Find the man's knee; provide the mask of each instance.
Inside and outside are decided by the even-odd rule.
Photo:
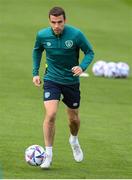
[[[80,121],[79,117],[73,117],[69,118],[70,123],[75,124],[81,123],[80,122]]]
[[[56,118],[56,112],[49,112],[51,113],[46,113],[45,117],[45,121],[49,123],[54,123]]]
[[[68,112],[69,120],[71,123],[76,123],[80,122],[79,115],[78,116],[78,111],[75,110],[71,110]]]

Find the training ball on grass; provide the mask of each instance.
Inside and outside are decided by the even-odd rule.
[[[104,76],[110,78],[118,76],[117,75],[117,64],[114,62],[108,62],[104,67]]]
[[[39,145],[32,145],[28,147],[25,151],[25,159],[28,164],[33,166],[37,166],[41,165],[46,156],[44,149],[44,148]]]
[[[118,77],[124,77],[124,78],[128,77],[130,72],[130,68],[128,64],[124,62],[119,62],[117,63]]]
[[[97,62],[93,64],[92,71],[95,76],[104,76],[104,67],[106,64],[106,62],[102,60],[101,60],[97,61]]]

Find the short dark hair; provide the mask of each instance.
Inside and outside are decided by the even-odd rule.
[[[66,19],[66,17],[64,9],[60,7],[53,7],[49,12],[49,17],[50,19],[50,15],[57,16],[55,17],[62,15],[63,15],[64,19]]]

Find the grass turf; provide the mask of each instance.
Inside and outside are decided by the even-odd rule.
[[[92,65],[89,68],[90,77],[86,79],[81,78],[81,86],[82,98],[80,111],[81,123],[81,127],[79,136],[81,144],[84,150],[85,158],[84,162],[78,164],[74,162],[68,142],[69,132],[67,124],[67,117],[63,115],[65,111],[65,107],[61,102],[59,107],[56,124],[56,134],[54,148],[54,156],[52,169],[47,171],[43,171],[38,168],[32,167],[27,165],[24,160],[24,151],[26,147],[32,144],[38,144],[43,145],[42,129],[43,115],[42,88],[38,89],[32,85],[31,64],[31,55],[35,37],[37,30],[48,25],[48,11],[53,6],[59,5],[64,7],[67,13],[68,23],[77,26],[85,33],[92,43],[95,50],[95,61],[99,59],[104,59],[112,61],[126,61],[132,68],[130,43],[131,21],[132,4],[130,0],[82,0],[63,0],[65,1],[58,0],[54,1],[42,0],[0,0],[0,15],[2,18],[0,30],[0,70],[1,74],[0,79],[0,176],[4,178],[26,178],[43,179],[54,178],[58,179],[69,178],[81,179],[90,178],[132,178],[132,155],[131,150],[132,114],[131,110],[132,104],[132,98],[131,94],[132,88],[132,79],[131,75],[128,79],[113,79],[97,78],[92,75],[91,69]],[[44,55],[42,66],[40,70],[41,76],[43,73],[45,56]]]

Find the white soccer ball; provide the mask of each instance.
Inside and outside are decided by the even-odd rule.
[[[104,67],[106,64],[106,62],[102,60],[101,60],[97,61],[97,62],[93,64],[92,71],[93,72],[95,76],[103,76],[104,74]]]
[[[118,62],[117,64],[118,76],[116,77],[124,77],[124,78],[129,76],[129,74],[130,68],[128,64],[124,62]]]
[[[118,76],[117,75],[117,64],[114,62],[108,62],[104,67],[104,76],[110,78]]]
[[[46,156],[44,149],[44,148],[39,145],[32,145],[28,147],[25,151],[25,159],[28,164],[33,166],[37,166],[41,165]]]

